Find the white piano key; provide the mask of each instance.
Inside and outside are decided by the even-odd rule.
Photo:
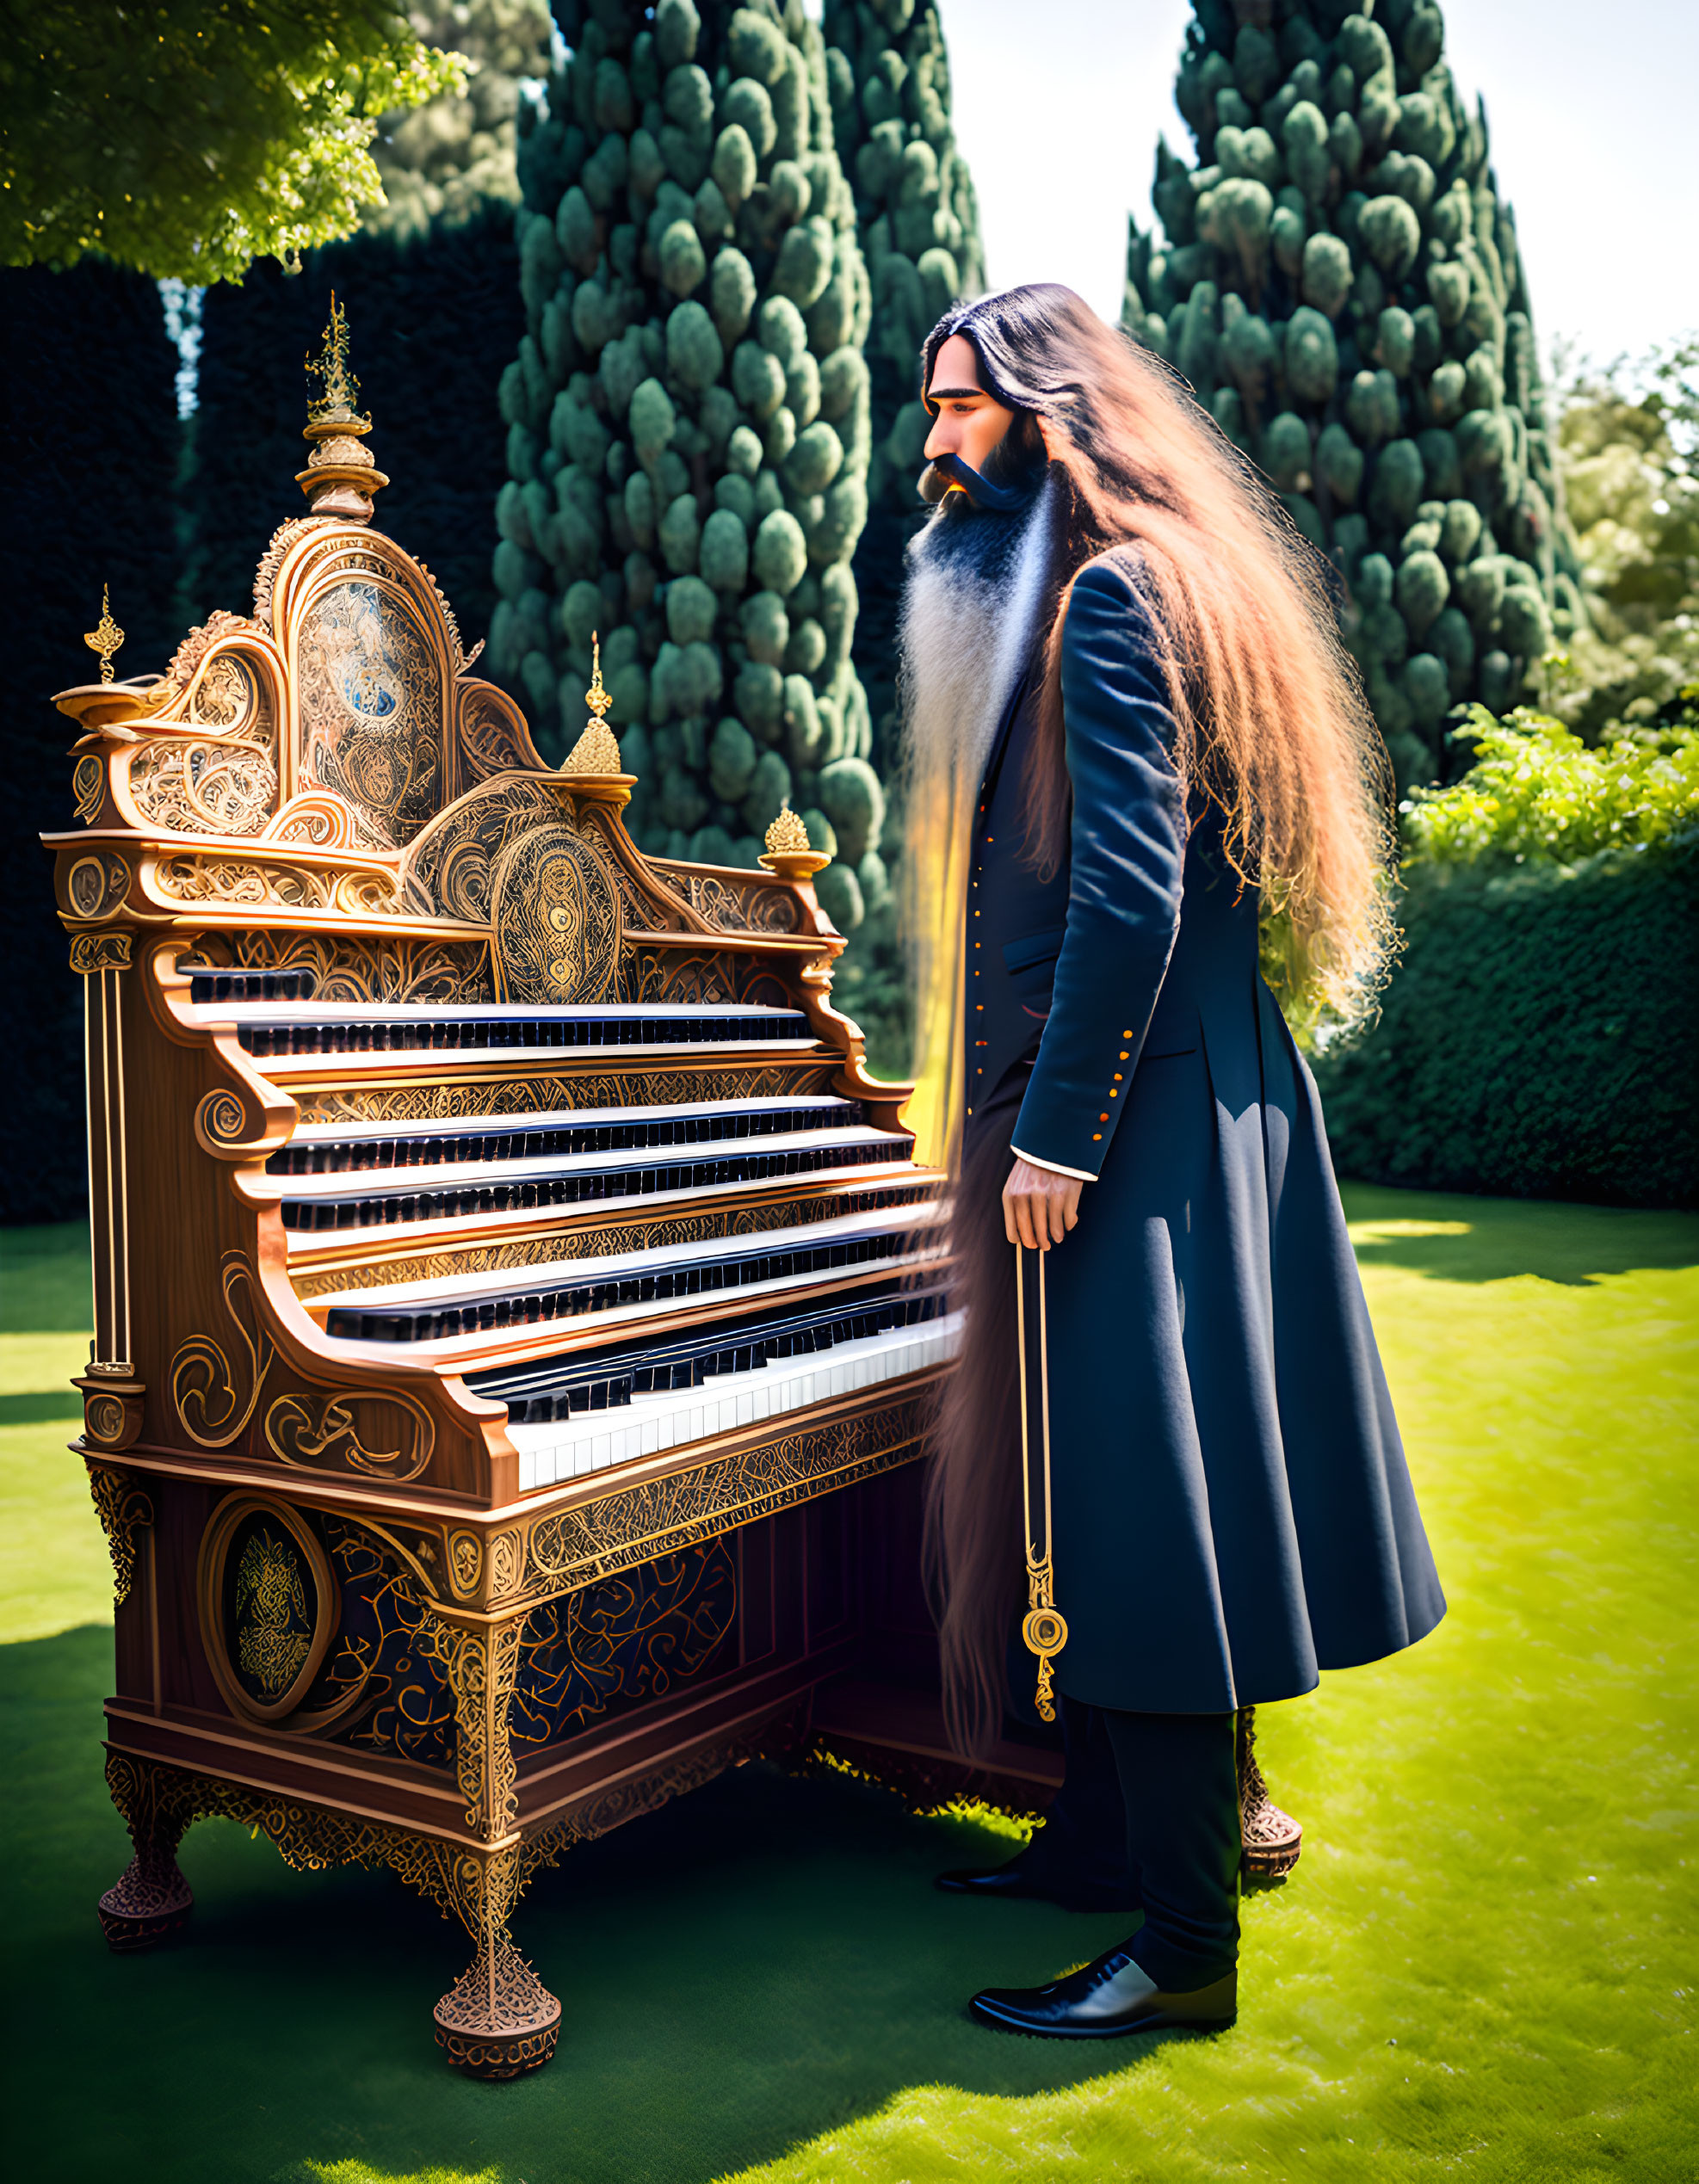
[[[680,1391],[665,1391],[636,1399],[623,1441],[578,1419],[510,1427],[509,1434],[520,1451],[555,1452],[555,1478],[560,1480],[616,1468],[639,1453],[652,1454],[732,1429],[732,1419],[744,1422],[741,1389],[730,1398],[679,1404]],[[834,1392],[843,1392],[856,1378],[851,1367],[865,1366],[862,1388],[880,1385],[932,1366],[955,1354],[963,1318],[958,1314],[917,1329],[894,1330],[838,1347],[829,1359],[787,1360],[751,1372],[749,1423],[757,1423],[826,1401]],[[541,1475],[547,1466],[539,1465],[539,1484],[550,1483]]]

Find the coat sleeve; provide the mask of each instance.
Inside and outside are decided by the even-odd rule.
[[[1171,757],[1175,731],[1165,678],[1146,637],[1146,614],[1128,577],[1110,563],[1092,563],[1074,583],[1063,633],[1061,674],[1066,762],[1072,788],[1071,891],[1050,1010],[1013,1136],[1015,1151],[1047,1166],[1090,1180],[1099,1175],[1125,1102],[1178,931],[1188,828],[1184,794]]]

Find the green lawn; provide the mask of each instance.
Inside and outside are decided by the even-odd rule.
[[[937,1897],[929,1873],[996,1848],[984,1818],[914,1821],[879,1792],[749,1768],[576,1854],[524,1899],[519,1938],[566,2006],[559,2058],[538,2076],[493,2088],[454,2078],[429,2045],[428,2009],[463,1961],[458,1936],[386,1875],[298,1876],[229,1823],[201,1823],[182,1855],[199,1903],[187,1934],[150,1957],[111,1958],[91,1908],[127,1855],[100,1774],[100,1703],[109,1681],[109,1569],[66,1438],[78,1408],[64,1379],[87,1354],[81,1231],[3,1232],[1,1750],[12,1824],[0,1900],[11,1961],[9,2174],[19,2179],[363,2184],[711,2184],[713,2180],[1554,2180],[1699,2176],[1696,1881],[1694,1610],[1699,1219],[1354,1189],[1348,1206],[1451,1614],[1421,1648],[1260,1717],[1276,1792],[1307,1823],[1305,1857],[1290,1885],[1247,1898],[1239,2025],[1214,2040],[1156,2037],[1086,2052],[981,2032],[960,2014],[975,1985],[1037,1980],[1109,1945],[1115,1922]]]

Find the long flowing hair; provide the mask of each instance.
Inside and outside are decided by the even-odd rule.
[[[1065,762],[1060,677],[1061,638],[1074,574],[1097,554],[1120,548],[1149,614],[1176,725],[1174,759],[1195,813],[1212,804],[1223,816],[1227,855],[1240,877],[1260,892],[1264,922],[1276,927],[1276,982],[1288,1009],[1355,1021],[1375,1005],[1394,932],[1387,879],[1393,862],[1391,769],[1356,669],[1338,634],[1327,562],[1303,537],[1265,478],[1232,444],[1171,367],[1103,322],[1067,287],[1038,283],[979,299],[948,313],[924,342],[923,387],[943,342],[960,334],[974,349],[985,389],[1004,405],[1036,416],[1070,493],[1063,587],[1048,635],[1038,723],[1025,781],[1029,856],[1052,871],[1063,855],[1072,799]]]
[[[985,389],[1015,411],[1023,433],[1035,417],[1065,491],[1060,593],[1047,635],[1036,726],[1022,787],[1028,860],[1053,872],[1064,854],[1071,810],[1060,688],[1061,639],[1073,578],[1090,559],[1115,552],[1146,608],[1177,729],[1173,753],[1194,822],[1214,806],[1233,868],[1260,896],[1265,966],[1288,1014],[1354,1021],[1371,1008],[1393,947],[1391,780],[1384,747],[1337,627],[1326,564],[1303,538],[1265,479],[1241,456],[1171,367],[1103,324],[1066,287],[1022,287],[955,309],[932,330],[923,352],[923,390],[944,341],[961,334],[975,350]],[[959,1288],[969,1316],[964,1352],[941,1405],[928,1498],[927,1561],[939,1614],[946,1718],[958,1749],[983,1755],[998,1732],[1021,1573],[1018,1453],[1013,1434],[1013,1267],[998,1203],[1010,1151],[985,1132],[962,1165],[954,1231]]]

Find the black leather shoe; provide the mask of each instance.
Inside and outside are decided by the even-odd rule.
[[[956,1870],[936,1875],[934,1885],[941,1891],[991,1900],[1044,1900],[1072,1910],[1129,1912],[1141,1908],[1128,1891],[1067,1884],[1032,1858],[1029,1848],[999,1867],[978,1870]]]
[[[1064,2039],[1107,2039],[1171,2027],[1205,2031],[1226,2029],[1236,2016],[1236,1971],[1191,1993],[1162,1992],[1123,1946],[1109,1952],[1080,1971],[1037,1990],[988,1990],[972,1999],[969,2014],[996,2028],[1030,2036]]]

